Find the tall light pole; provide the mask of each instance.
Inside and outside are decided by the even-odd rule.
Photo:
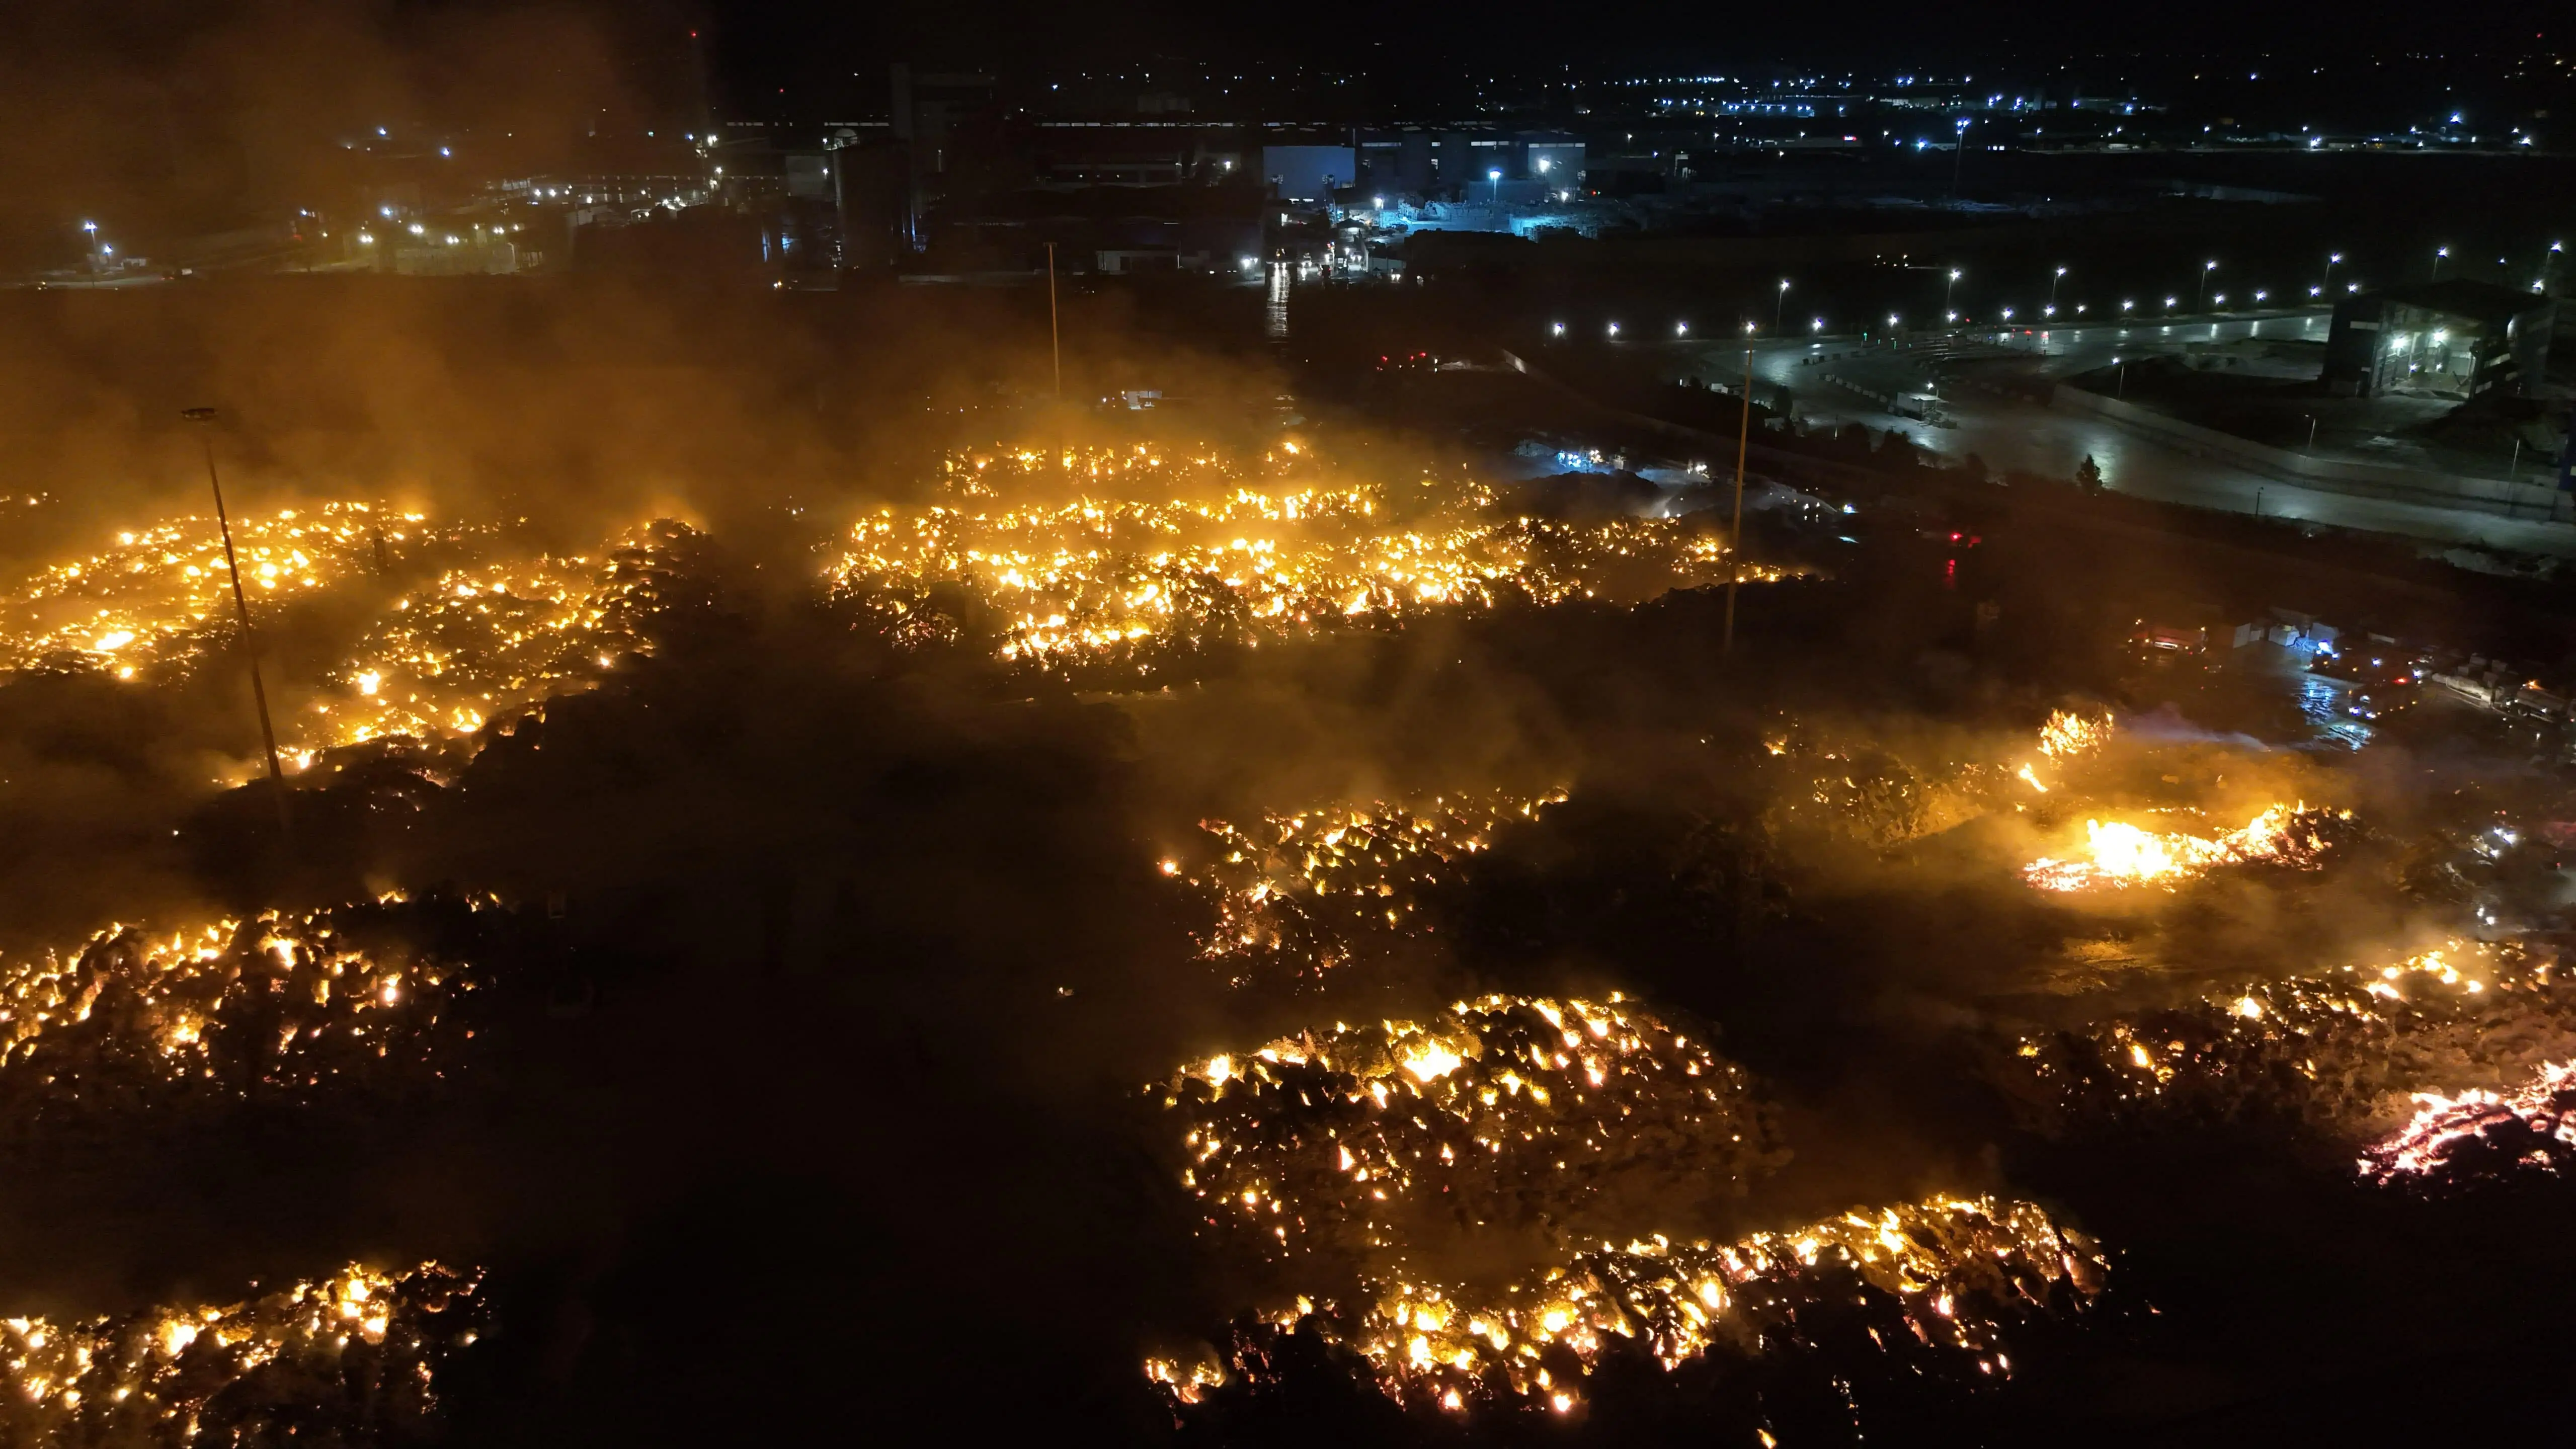
[[[1953,314],[1953,301],[1956,283],[1963,275],[1962,270],[1954,267],[1948,270],[1945,288],[1945,301],[1944,308],[1945,314]]]
[[[2327,266],[2321,283],[2320,294],[2330,291],[2333,271],[2343,260],[2343,255],[2339,252],[2329,253]]]
[[[1780,332],[1782,308],[1785,304],[1785,296],[1791,285],[1789,279],[1782,279],[1778,285],[1775,300],[1775,336]]]
[[[1739,449],[1734,484],[1733,517],[1730,532],[1730,575],[1725,608],[1722,653],[1731,655],[1736,609],[1736,597],[1741,575],[1742,504],[1749,440],[1752,370],[1751,342],[1755,325],[1748,322],[1745,327],[1745,371],[1740,413]]]
[[[2068,267],[2061,265],[2055,269],[2052,279],[2048,305],[2052,316],[2057,303],[2059,284],[2068,272]]]
[[[210,427],[201,436],[225,554],[242,633],[242,640],[264,744],[268,776],[282,833],[292,830],[279,756],[258,663],[251,622],[213,453]],[[210,426],[217,417],[216,409],[201,407],[183,410],[182,417],[193,423]]]
[[[1499,185],[1502,178],[1502,172],[1499,168],[1489,169],[1489,179],[1493,187],[1493,200],[1495,205],[1499,206]]]
[[[2448,257],[2449,248],[2445,245],[2436,248],[2432,267],[2431,280],[2438,281],[2441,262]]]
[[[1048,264],[1051,356],[1055,398],[1060,402],[1061,390],[1060,328],[1058,314],[1056,279],[1056,243],[1050,240],[1046,245]]]
[[[1956,121],[1956,141],[1954,147],[1954,172],[1952,192],[1954,199],[1958,194],[1960,187],[1960,175],[1965,149],[1965,134],[1971,123],[1971,118],[1963,116]]]
[[[2205,261],[2201,276],[2199,290],[2195,308],[2195,312],[2206,312],[2207,285],[2209,278],[2219,264],[2216,260]]]

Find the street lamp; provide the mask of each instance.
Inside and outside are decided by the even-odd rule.
[[[1609,337],[1614,338],[1618,336],[1620,329],[1619,324],[1614,321],[1607,324],[1607,333]]]
[[[1564,335],[1565,331],[1565,324],[1558,322],[1552,325],[1552,335],[1560,337]]]
[[[1785,303],[1785,295],[1792,285],[1788,279],[1782,279],[1778,285],[1775,301],[1775,334],[1780,330],[1781,313]]]
[[[2447,258],[2449,250],[2448,246],[2441,246],[2436,248],[2432,270],[2432,280],[2438,280],[2441,262]]]
[[[2135,304],[2133,300],[2123,300],[2120,305],[2121,309],[2124,314],[2132,310]]]
[[[2172,313],[2178,304],[2178,297],[2168,296],[2164,301],[2165,310],[2168,315]]]
[[[2052,280],[2049,303],[2052,314],[2057,301],[2058,286],[2069,269],[2063,265],[2056,267]]]
[[[1811,333],[1820,334],[1823,324],[1821,316],[1812,320],[1811,325]]]
[[[1489,179],[1493,186],[1494,203],[1499,206],[1499,184],[1502,177],[1502,171],[1497,167],[1496,169],[1489,169]]]
[[[1955,198],[1959,190],[1960,180],[1960,167],[1963,162],[1965,147],[1965,133],[1971,123],[1971,118],[1964,116],[1956,121],[1956,143],[1954,147],[1954,172],[1952,192]]]
[[[1675,333],[1677,337],[1682,337],[1687,336],[1689,328],[1687,322],[1677,322],[1675,325]]]
[[[2008,322],[2014,317],[2014,308],[2006,307],[2001,309],[2001,314],[2002,319]]]
[[[2216,260],[2205,261],[2196,303],[2195,311],[2205,311],[2208,279],[2219,264]]]
[[[2339,252],[2330,253],[2326,270],[2319,289],[2312,290],[2311,295],[2318,295],[2322,290],[2331,286],[2333,269],[2343,261],[2343,254]]]

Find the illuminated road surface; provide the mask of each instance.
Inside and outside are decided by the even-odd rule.
[[[1853,352],[1850,343],[1783,342],[1756,346],[1755,373],[1794,392],[1802,415],[1820,422],[1855,422],[1877,429],[1897,429],[1953,458],[1975,452],[1991,469],[2070,479],[2082,457],[2093,456],[2111,488],[2145,498],[2248,513],[2308,520],[2327,525],[2576,558],[2576,524],[2441,508],[2303,487],[2133,433],[2099,418],[2065,413],[1968,387],[1950,387],[1943,401],[1958,426],[1944,429],[1884,412],[1868,399],[1822,380],[1831,363],[1801,365],[1805,357]],[[2277,335],[2322,340],[2325,318],[2317,316],[2209,323],[2071,328],[2014,340],[2015,350],[2038,350],[2050,358],[2048,373],[2061,375],[2107,365],[2122,347]],[[1722,383],[1731,379],[1741,356],[1712,348],[1699,376]],[[1887,371],[1884,353],[1859,362],[1874,374]]]

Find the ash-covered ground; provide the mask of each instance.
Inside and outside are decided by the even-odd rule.
[[[338,481],[348,443],[224,431],[256,646],[245,652],[188,453],[146,442],[81,455],[121,486],[50,497],[0,607],[0,1246],[9,1418],[31,1442],[700,1443],[1051,1433],[1139,1442],[2227,1442],[2533,1423],[2566,1407],[2544,1374],[2570,1285],[2563,1065],[2576,1059],[2576,999],[2558,963],[2569,894],[2546,829],[2572,809],[2565,780],[2502,736],[2393,727],[2359,753],[2320,750],[2293,672],[2141,668],[2121,647],[2134,589],[2218,578],[2243,561],[2069,510],[2026,509],[1967,548],[1856,512],[1853,539],[1758,527],[1738,558],[1714,512],[1568,518],[1534,508],[1478,454],[1325,414],[1289,416],[1247,363],[1233,400],[1197,414],[1113,418],[1027,399],[763,439],[784,479],[724,473],[718,423],[631,487],[600,469],[551,499],[525,480]],[[281,827],[246,680],[256,652],[288,768]]]

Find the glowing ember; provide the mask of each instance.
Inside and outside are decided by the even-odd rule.
[[[1511,821],[1530,819],[1568,797],[1562,787],[1536,796],[1494,790],[1442,796],[1425,801],[1323,807],[1293,814],[1269,814],[1250,829],[1215,820],[1200,822],[1210,841],[1210,857],[1188,866],[1166,861],[1164,871],[1213,896],[1217,922],[1201,939],[1202,953],[1210,959],[1284,961],[1300,972],[1321,972],[1344,961],[1355,941],[1369,932],[1406,929],[1418,915],[1426,891],[1449,877],[1454,864],[1490,847],[1498,829]]]
[[[1314,481],[1310,459],[1272,457],[1257,478],[1220,457],[1167,460],[1142,445],[1132,452],[1011,453],[950,459],[939,504],[910,514],[888,509],[855,527],[851,550],[834,568],[834,591],[882,612],[898,638],[953,641],[969,626],[936,605],[941,586],[962,586],[991,616],[999,655],[1058,671],[1080,663],[1140,663],[1150,649],[1262,640],[1354,621],[1397,619],[1428,608],[1584,598],[1635,601],[1726,576],[1724,539],[1687,521],[1623,519],[1577,525],[1509,515],[1490,488],[1472,482],[1342,483]],[[1781,569],[1747,565],[1747,579],[1778,579]]]
[[[0,1430],[14,1442],[157,1445],[279,1441],[281,1420],[298,1443],[409,1442],[432,1428],[438,1372],[451,1352],[473,1342],[483,1315],[479,1276],[428,1263],[395,1277],[358,1267],[230,1306],[171,1308],[57,1324],[35,1317],[0,1319]]]
[[[2063,860],[2043,857],[2024,868],[2024,878],[2036,888],[2057,891],[2152,885],[2171,890],[2222,865],[2267,861],[2305,869],[2314,868],[2327,843],[2318,827],[2329,818],[2349,819],[2349,811],[2337,816],[2299,804],[2270,806],[2241,829],[2212,839],[2179,832],[2156,832],[2123,822],[2086,821],[2088,858]]]

